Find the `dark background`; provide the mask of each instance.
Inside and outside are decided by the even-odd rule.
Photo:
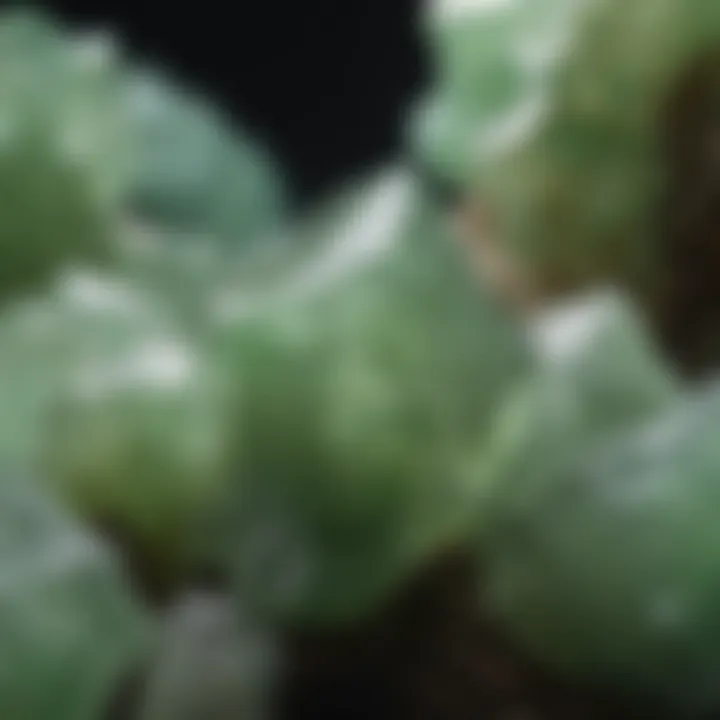
[[[401,146],[404,110],[423,88],[426,76],[417,21],[418,0],[245,0],[237,3],[197,2],[164,4],[160,2],[104,4],[78,0],[48,0],[44,5],[61,17],[82,25],[104,24],[119,31],[134,54],[163,62],[222,102],[238,120],[267,143],[284,166],[302,203],[323,196],[344,177],[377,165]]]

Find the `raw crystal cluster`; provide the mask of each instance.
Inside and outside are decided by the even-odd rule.
[[[665,109],[679,82],[699,63],[717,64],[714,53],[720,40],[720,6],[711,0],[644,0],[630,3],[619,0],[438,0],[428,3],[425,24],[435,58],[437,88],[415,119],[413,132],[419,152],[436,171],[461,183],[491,213],[498,238],[516,248],[552,284],[573,289],[598,279],[620,280],[644,287],[657,281],[657,233],[667,181],[664,136]]]
[[[533,317],[534,335],[539,338],[536,372],[509,397],[485,455],[491,487],[481,528],[482,557],[489,601],[519,647],[563,673],[669,701],[672,717],[701,714],[718,704],[717,601],[720,578],[713,550],[720,474],[712,442],[718,417],[716,384],[692,390],[676,380],[651,337],[652,305],[665,292],[664,304],[687,300],[668,282],[678,270],[667,265],[665,198],[672,183],[667,133],[672,107],[688,78],[704,79],[707,113],[716,108],[720,6],[713,2],[675,0],[607,1],[438,0],[428,6],[426,26],[436,57],[436,90],[415,118],[416,147],[432,169],[464,186],[467,203],[479,205],[488,223],[480,230],[506,248],[548,286],[570,291],[569,310]],[[579,292],[607,281],[633,291],[640,306],[618,294],[583,299]],[[684,181],[713,183],[701,165],[686,157]],[[684,256],[678,247],[669,262],[689,267],[699,239],[688,237]],[[700,254],[708,270],[698,269],[698,277],[717,271],[710,254]],[[687,136],[673,139],[676,156],[694,141]],[[699,315],[714,300],[706,292],[692,310]],[[681,319],[687,307],[668,308]]]
[[[380,636],[409,643],[398,656],[407,659],[416,649],[387,607],[405,592],[428,624],[464,637],[417,644],[449,651],[440,675],[485,695],[460,672],[478,665],[499,632],[525,658],[566,678],[611,684],[685,715],[720,705],[720,573],[717,524],[720,466],[714,442],[720,420],[717,381],[697,389],[678,379],[659,348],[643,291],[663,289],[657,244],[658,206],[667,185],[663,107],[697,62],[712,70],[720,32],[720,4],[711,0],[435,0],[423,17],[435,60],[435,89],[414,117],[415,150],[434,173],[459,183],[472,222],[446,222],[403,156],[387,162],[385,170],[352,183],[299,219],[288,217],[286,189],[269,153],[203,96],[162,70],[126,58],[110,40],[75,35],[47,17],[28,12],[0,15],[0,500],[0,717],[9,720],[102,720],[123,682],[139,674],[142,692],[127,694],[125,716],[145,720],[223,720],[267,717],[278,658],[268,625],[280,630],[297,664],[320,638],[381,625]],[[461,589],[414,586],[440,558],[468,558]],[[536,284],[577,291],[556,309]],[[392,695],[407,674],[377,680]],[[454,227],[476,229],[481,237],[454,237]],[[489,640],[484,618],[489,609],[498,623]],[[514,307],[501,303],[510,283]],[[434,668],[435,655],[416,664]]]

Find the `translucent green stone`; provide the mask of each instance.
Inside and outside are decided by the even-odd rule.
[[[122,257],[124,229],[128,216],[171,239],[192,237],[195,242],[213,242],[221,248],[218,265],[242,262],[235,254],[283,232],[286,194],[283,179],[269,153],[209,101],[158,71],[136,66],[121,57],[112,35],[80,36],[41,13],[26,11],[0,13],[0,199],[5,209],[0,218],[0,248],[5,259],[0,274],[0,297],[43,287],[61,265],[78,260],[98,262]]]
[[[716,49],[720,36],[720,6],[711,0],[643,0],[631,3],[620,0],[542,0],[538,1],[435,0],[427,13],[427,31],[436,59],[436,90],[414,122],[418,152],[442,173],[476,192],[496,220],[498,237],[521,248],[536,268],[564,283],[612,277],[644,284],[653,273],[653,242],[665,178],[662,136],[666,102],[685,72]]]
[[[717,612],[720,572],[717,508],[720,495],[720,458],[717,441],[720,418],[717,385],[688,401],[681,402],[622,437],[569,465],[527,502],[495,517],[494,530],[485,540],[488,587],[495,609],[521,648],[567,676],[612,683],[670,705],[673,716],[692,717],[718,705],[717,677],[720,670],[720,623]]]
[[[79,259],[104,260],[109,254],[114,231],[114,212],[122,175],[122,136],[115,90],[118,77],[110,46],[101,38],[72,38],[50,19],[33,13],[5,13],[0,16],[0,201],[4,210],[0,215],[0,251],[4,257],[0,274],[0,299],[41,286],[65,261]]]
[[[4,476],[0,484],[0,711],[3,717],[27,720],[95,720],[107,711],[112,697],[126,673],[132,670],[146,648],[150,626],[141,609],[131,597],[114,557],[91,536],[76,526],[39,492],[37,486]]]
[[[160,72],[142,70],[129,73],[125,96],[133,145],[130,205],[135,214],[146,223],[182,233],[217,239],[234,249],[279,231],[285,208],[285,187],[275,163],[263,148],[223,112],[197,93],[189,91]]]
[[[66,275],[53,293],[8,308],[0,319],[0,404],[5,410],[0,428],[0,459],[10,467],[39,468],[57,494],[87,517],[106,524],[148,551],[162,555],[168,567],[187,558],[194,542],[193,525],[222,489],[227,415],[224,382],[202,350],[182,332],[163,306],[123,281],[90,273],[77,272]]]
[[[624,433],[680,401],[682,388],[658,353],[633,305],[625,297],[605,290],[544,312],[533,320],[531,329],[537,363],[534,374],[510,394],[509,398],[498,410],[498,417],[485,459],[492,477],[497,503],[487,502],[488,521],[505,506],[532,504],[535,495],[546,491],[571,462],[589,452],[594,447]]]
[[[476,286],[461,256],[431,220],[418,211],[424,202],[403,172],[389,172],[358,188],[354,201],[348,197],[339,205],[348,213],[337,217],[319,256],[302,267],[282,292],[227,330],[242,381],[241,416],[242,518],[237,524],[241,534],[232,557],[244,593],[284,620],[320,624],[348,622],[373,610],[428,558],[464,537],[482,496],[482,478],[474,472],[477,451],[492,419],[497,400],[525,369],[525,348],[519,334]]]

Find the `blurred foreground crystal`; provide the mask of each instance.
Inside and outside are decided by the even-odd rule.
[[[669,700],[672,717],[704,717],[708,708],[717,708],[720,673],[720,621],[717,610],[720,593],[720,526],[716,518],[720,493],[720,392],[716,382],[621,436],[566,465],[522,503],[501,506],[492,519],[492,530],[485,538],[485,567],[494,606],[522,648],[570,676],[612,683],[665,702]]]
[[[675,399],[678,388],[670,370],[653,344],[640,315],[630,300],[613,291],[593,293],[544,312],[537,320],[533,329],[541,367],[575,386],[578,400],[583,402],[596,419],[599,429],[622,429],[623,424],[659,408]]]
[[[640,317],[628,299],[610,290],[590,294],[544,312],[534,318],[530,328],[537,361],[537,372],[511,394],[507,402],[501,407],[486,459],[501,502],[528,503],[535,492],[542,492],[571,461],[599,443],[621,434],[676,403],[681,398],[681,387],[654,347]]]
[[[136,661],[146,642],[149,625],[130,595],[114,557],[94,538],[77,527],[30,484],[5,477],[0,482],[0,717],[28,720],[97,720],[105,710],[117,686]]]
[[[86,52],[87,44],[71,39],[57,23],[37,13],[7,12],[0,17],[0,195],[4,207],[0,217],[0,250],[3,260],[0,270],[0,299],[43,285],[62,262],[79,260],[104,261],[110,254],[123,175],[123,132],[119,121],[118,70],[114,63]]]
[[[186,335],[161,303],[123,279],[78,270],[65,274],[50,293],[9,307],[0,318],[0,405],[5,409],[0,426],[0,458],[7,465],[41,472],[47,485],[73,507],[150,554],[158,572],[171,574],[194,553],[195,522],[217,498],[223,479],[226,426],[226,386],[205,353]]]
[[[141,720],[260,720],[267,717],[270,682],[276,663],[275,650],[265,631],[247,616],[238,612],[237,604],[221,595],[195,594],[183,598],[170,613],[156,666],[150,677]]]
[[[128,75],[125,100],[133,144],[130,208],[140,220],[181,236],[194,235],[220,241],[230,251],[248,247],[252,242],[278,233],[285,208],[285,188],[277,169],[267,152],[231,122],[226,115],[198,94],[185,90],[160,71],[142,70]]]
[[[457,182],[491,213],[499,239],[519,249],[530,264],[555,284],[575,286],[593,280],[619,279],[644,287],[656,279],[656,244],[669,160],[665,136],[668,104],[686,75],[706,63],[708,78],[717,78],[717,48],[720,37],[720,5],[716,2],[677,0],[551,0],[492,2],[485,0],[429,0],[425,21],[428,36],[435,58],[436,88],[416,117],[414,132],[419,153],[436,172]],[[717,89],[708,86],[707,93],[717,106]]]

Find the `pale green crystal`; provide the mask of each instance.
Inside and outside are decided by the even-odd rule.
[[[244,592],[268,611],[290,621],[323,624],[349,622],[376,609],[428,558],[465,537],[482,496],[482,478],[475,473],[476,454],[491,423],[497,401],[525,368],[524,345],[510,324],[475,285],[460,254],[420,209],[423,201],[405,174],[390,172],[359,188],[356,202],[346,201],[347,216],[338,218],[326,249],[287,284],[285,292],[230,331],[242,382],[242,521],[234,559]]]
[[[512,392],[500,408],[485,458],[499,504],[531,504],[536,493],[542,493],[570,463],[601,442],[606,442],[678,402],[682,388],[656,351],[634,306],[623,296],[610,291],[602,291],[578,298],[574,301],[544,312],[533,319],[531,326],[537,364],[533,375]],[[489,501],[485,509],[490,516],[499,507]]]
[[[101,38],[70,38],[53,20],[31,13],[6,13],[0,16],[0,204],[0,250],[4,256],[0,276],[0,298],[42,285],[63,262],[79,258],[97,260],[108,256],[114,230],[114,210],[121,184],[123,152],[116,99],[117,70],[108,42]]]
[[[473,188],[495,220],[497,236],[520,247],[535,266],[557,282],[581,282],[599,277],[619,277],[643,284],[654,270],[652,244],[665,177],[662,151],[663,113],[667,100],[682,76],[714,49],[720,40],[720,6],[712,0],[543,0],[471,1],[435,0],[427,13],[427,27],[436,54],[436,93],[429,101],[430,109],[418,115],[415,132],[421,152],[439,171]]]
[[[8,307],[0,319],[0,406],[4,408],[0,436],[0,457],[6,466],[39,469],[57,494],[88,517],[110,524],[147,549],[167,556],[168,564],[186,556],[193,541],[192,524],[221,489],[226,435],[225,384],[204,353],[177,326],[172,317],[152,297],[115,278],[79,271],[66,274],[52,293]]]
[[[114,556],[93,537],[76,526],[29,482],[9,478],[5,474],[0,485],[0,716],[25,720],[97,720],[104,713],[126,673],[133,670],[145,651],[150,624],[130,594]]]
[[[720,622],[716,613],[720,588],[720,542],[717,510],[720,493],[720,455],[717,443],[720,419],[717,385],[661,413],[658,417],[565,467],[527,501],[509,506],[494,515],[492,529],[484,538],[484,564],[490,601],[519,648],[571,678],[612,683],[667,704],[668,700],[674,717],[690,717],[716,706],[718,698],[717,679],[720,672]]]
[[[184,234],[194,234],[211,240],[215,238],[232,248],[238,248],[278,232],[283,219],[285,189],[277,167],[266,151],[224,113],[198,94],[185,89],[158,71],[143,70],[129,74],[125,98],[133,140],[133,169],[130,190],[130,206],[142,221]]]

